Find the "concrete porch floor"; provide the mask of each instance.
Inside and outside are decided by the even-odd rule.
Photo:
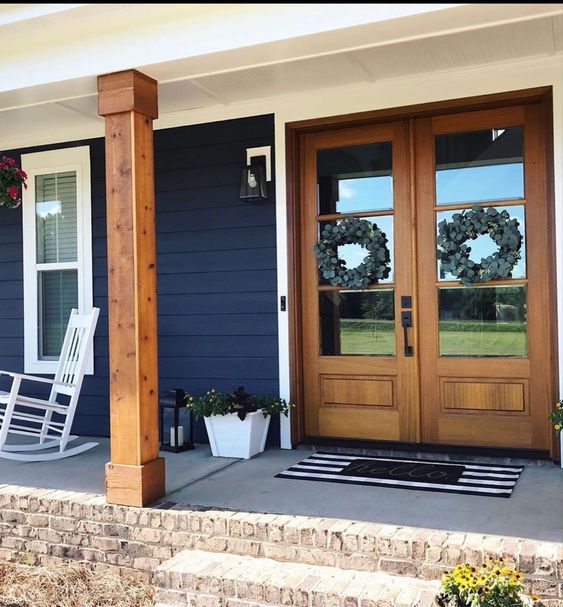
[[[507,499],[360,486],[308,481],[279,479],[275,475],[308,455],[306,450],[270,450],[248,461],[212,457],[208,446],[199,444],[195,450],[179,454],[163,453],[167,467],[167,500],[179,503],[247,511],[340,518],[369,522],[519,537],[563,543],[563,471],[552,463],[540,466],[533,462],[526,466],[511,497]],[[100,446],[86,453],[64,460],[53,462],[25,464],[0,459],[0,484],[5,484],[96,493],[104,492],[104,465],[109,459],[108,439],[98,439]]]

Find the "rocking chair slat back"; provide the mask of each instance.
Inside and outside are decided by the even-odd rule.
[[[57,394],[63,394],[71,397],[79,392],[86,369],[99,313],[99,309],[95,308],[89,315],[79,315],[77,309],[72,309],[60,356],[59,363],[55,377],[56,381],[67,385],[54,384],[49,401],[56,401]]]

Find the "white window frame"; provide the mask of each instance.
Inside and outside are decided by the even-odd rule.
[[[23,193],[22,211],[23,243],[24,320],[24,364],[26,373],[55,374],[59,360],[40,360],[39,355],[39,327],[38,272],[42,269],[61,270],[76,269],[78,274],[78,306],[80,314],[91,312],[93,305],[91,194],[90,147],[82,146],[21,155],[22,168],[28,175],[27,183],[28,187]],[[37,264],[35,200],[35,180],[38,175],[67,172],[76,171],[77,185],[77,261],[45,264]],[[86,372],[91,375],[94,371],[93,345]]]

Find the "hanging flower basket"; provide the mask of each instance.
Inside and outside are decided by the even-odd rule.
[[[16,165],[16,161],[10,157],[0,153],[0,206],[4,206],[13,209],[19,207],[22,202],[22,194],[23,188],[27,188],[26,180],[28,175]]]

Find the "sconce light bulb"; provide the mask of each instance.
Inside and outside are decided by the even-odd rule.
[[[254,188],[257,186],[257,182],[255,174],[251,171],[249,171],[248,178],[248,185],[250,188]]]

